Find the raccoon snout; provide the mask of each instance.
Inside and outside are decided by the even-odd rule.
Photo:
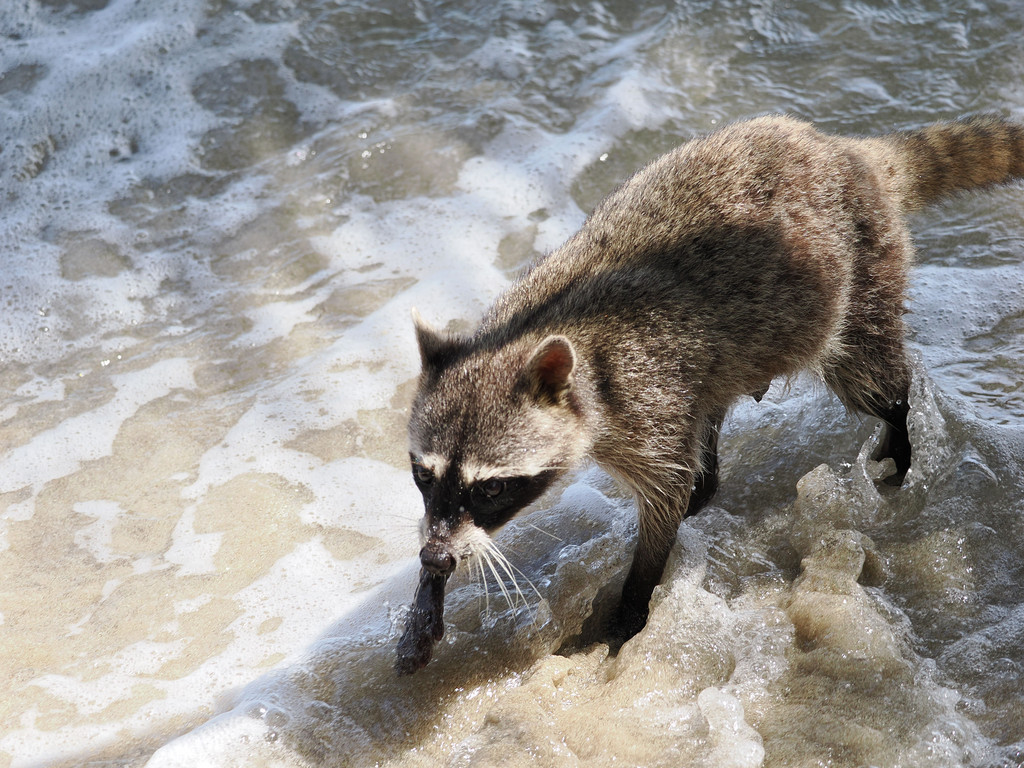
[[[456,565],[456,560],[453,555],[439,546],[428,544],[420,550],[420,558],[422,566],[428,571],[437,575],[444,576],[450,575],[455,569]]]

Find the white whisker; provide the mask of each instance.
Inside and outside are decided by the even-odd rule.
[[[536,586],[523,571],[514,565],[504,554],[499,552],[505,564],[521,576],[527,583],[534,592],[539,600],[543,600],[543,597]],[[525,596],[523,596],[524,604],[526,601]]]
[[[509,578],[516,593],[517,597],[516,606],[518,606],[520,598],[524,604],[528,606],[528,603],[519,586],[510,564],[507,558],[492,541],[491,548],[491,552],[498,564]]]
[[[479,557],[475,558],[484,592],[485,602],[485,615],[490,615],[489,602],[489,586],[487,583],[487,579],[483,564]]]
[[[514,608],[510,594],[503,580],[500,576],[491,558],[491,552],[488,547],[480,551],[481,556],[494,576],[498,586],[505,598],[510,608]]]
[[[546,531],[531,523],[525,523],[530,527],[543,534],[548,536],[556,541],[560,542],[564,541],[561,538],[547,531]]]
[[[543,597],[533,582],[526,576],[524,572],[509,561],[507,557],[501,551],[493,541],[488,544],[488,550],[498,562],[501,567],[508,575],[517,594],[517,607],[519,598],[521,599],[524,607],[531,613],[531,621],[535,624],[537,617],[537,611],[531,610],[531,606],[520,588],[515,574],[518,573],[529,585],[539,600],[543,600]]]

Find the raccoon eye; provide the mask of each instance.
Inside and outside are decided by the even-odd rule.
[[[412,469],[414,480],[418,486],[424,486],[430,485],[434,480],[434,475],[432,471],[421,464],[417,463],[412,463]]]
[[[506,481],[499,479],[491,479],[482,483],[479,487],[480,492],[485,496],[489,498],[494,498],[502,494],[505,490],[506,486]]]

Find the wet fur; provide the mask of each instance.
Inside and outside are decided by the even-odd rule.
[[[707,503],[717,488],[717,437],[727,409],[739,396],[762,394],[773,379],[807,369],[817,373],[850,409],[879,417],[889,425],[881,453],[894,459],[901,480],[911,459],[906,423],[910,374],[904,351],[904,301],[913,253],[904,214],[957,191],[1007,182],[1024,176],[1024,127],[994,117],[973,118],[867,140],[826,136],[800,120],[768,116],[728,127],[657,158],[610,195],[564,245],[539,261],[494,304],[473,336],[449,338],[416,321],[423,368],[409,427],[413,463],[438,456],[440,472],[425,483],[424,566],[443,572],[471,553],[454,548],[464,525],[492,532],[540,493],[551,480],[589,455],[635,491],[639,523],[638,543],[613,630],[625,639],[644,626],[652,590],[660,579],[680,521]],[[511,508],[489,518],[474,505],[482,481],[497,477],[541,478]]]

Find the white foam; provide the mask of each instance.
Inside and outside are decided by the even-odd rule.
[[[76,544],[86,550],[99,562],[106,563],[120,558],[113,551],[111,543],[113,529],[119,516],[123,515],[124,511],[117,502],[97,500],[77,503],[72,508],[75,513],[95,518],[94,522],[76,531],[74,539]]]
[[[765,753],[760,736],[745,720],[743,707],[738,699],[716,688],[711,687],[702,690],[697,699],[702,715],[707,719],[713,747],[708,760],[710,764],[723,768],[758,768],[763,764]]]
[[[117,701],[130,698],[140,676],[154,674],[165,663],[168,657],[176,656],[187,644],[187,640],[179,639],[169,642],[142,641],[122,649],[108,658],[113,670],[94,681],[81,681],[66,675],[43,675],[33,679],[33,684],[72,704],[81,716],[99,713]]]
[[[172,536],[172,543],[162,556],[165,561],[180,566],[179,575],[188,576],[214,573],[216,569],[214,557],[219,549],[223,536],[221,532],[205,533],[197,533],[195,527],[195,514],[196,508],[194,504],[186,506],[176,524]]]
[[[221,768],[298,768],[310,765],[281,743],[273,728],[260,718],[226,715],[207,723],[202,729],[188,734],[159,749],[147,764],[148,768],[192,768],[197,765]]]
[[[194,385],[189,361],[181,358],[158,361],[148,368],[135,372],[110,376],[116,392],[111,399],[97,408],[66,419],[57,426],[37,434],[27,443],[13,448],[4,458],[4,472],[0,482],[0,492],[14,491],[28,486],[37,487],[48,481],[68,475],[80,467],[84,462],[110,455],[114,439],[123,423],[144,404],[165,396],[174,389],[191,389]]]
[[[194,141],[222,121],[196,104],[191,93],[192,80],[204,70],[255,48],[267,56],[279,52],[290,34],[286,26],[250,25],[234,38],[222,37],[214,49],[196,42],[205,17],[204,3],[191,0],[134,3],[115,0],[99,11],[77,15],[52,15],[39,5],[5,9],[5,22],[22,38],[5,46],[5,71],[20,65],[42,67],[44,72],[27,93],[17,92],[5,119],[16,135],[0,158],[0,185],[6,200],[0,244],[20,257],[7,261],[5,298],[9,308],[0,335],[0,354],[8,358],[35,360],[61,353],[67,337],[97,339],[104,332],[144,322],[148,317],[141,299],[159,299],[168,267],[183,269],[197,279],[203,271],[192,257],[175,263],[166,252],[143,249],[151,228],[136,226],[110,213],[110,203],[130,194],[143,179],[169,179],[195,170]],[[202,221],[227,231],[257,213],[251,199],[259,181],[251,178],[240,181],[241,195],[224,194],[213,207],[195,199],[183,202],[183,218],[194,226]],[[62,281],[60,261],[66,252],[73,260],[80,241],[89,238],[118,249],[127,261],[119,276]],[[67,246],[54,246],[54,236],[68,240]]]

